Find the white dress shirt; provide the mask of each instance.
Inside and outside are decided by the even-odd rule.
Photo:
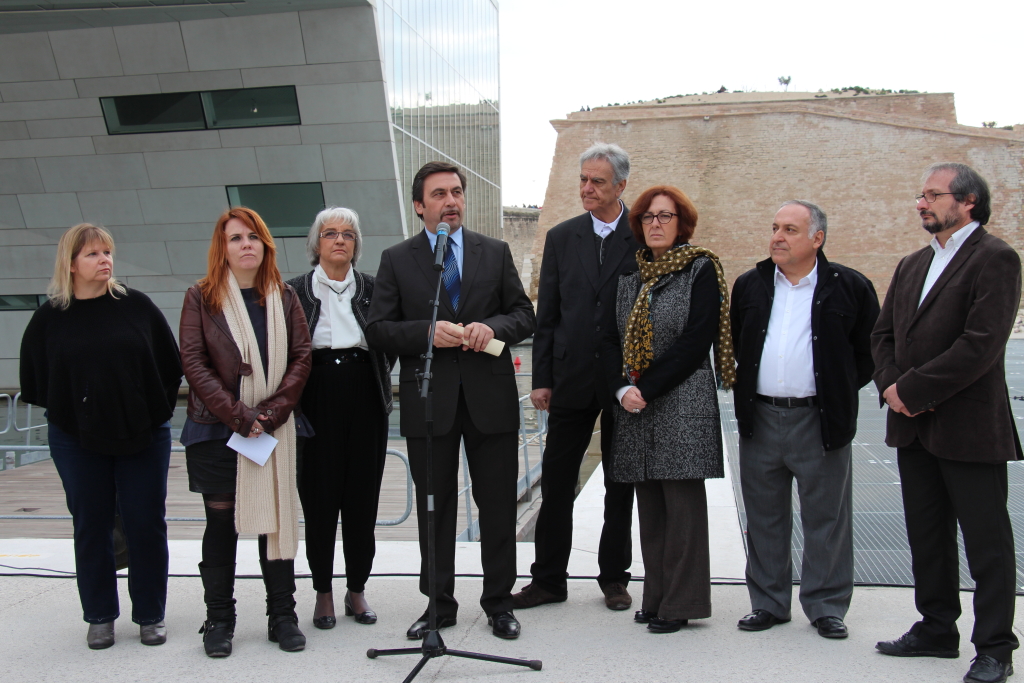
[[[612,222],[607,223],[599,219],[591,212],[594,233],[603,239],[607,237],[615,230],[616,226],[622,215],[624,208],[624,206],[620,199],[620,212]]]
[[[463,246],[463,228],[461,228],[449,233],[448,237],[447,248],[453,251],[456,258],[456,262],[461,279],[463,272],[463,257],[464,253]],[[426,234],[432,251],[436,250],[437,234],[423,228]]]
[[[945,247],[940,245],[936,237],[932,238],[930,245],[934,253],[919,300],[918,305],[922,303],[946,267],[960,248],[979,225],[976,221],[968,224],[955,232],[947,239]]]
[[[312,336],[312,349],[341,349],[358,347],[368,349],[367,342],[352,310],[352,301],[355,291],[355,270],[350,267],[345,280],[340,282],[329,278],[319,263],[314,270],[313,283],[313,292],[321,302],[320,314]]]
[[[758,372],[756,392],[765,396],[799,398],[816,396],[813,364],[811,318],[814,291],[817,280],[816,266],[809,274],[793,286],[776,265],[774,283],[774,298]]]

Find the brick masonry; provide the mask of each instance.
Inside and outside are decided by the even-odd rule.
[[[578,155],[596,141],[620,144],[631,156],[632,172],[623,198],[628,206],[642,190],[658,183],[678,186],[694,201],[700,216],[693,242],[718,252],[730,282],[766,256],[772,218],[782,201],[799,197],[819,204],[829,216],[827,251],[829,258],[861,271],[871,279],[882,298],[899,258],[925,245],[931,237],[921,229],[912,198],[920,189],[920,174],[929,163],[955,160],[970,164],[987,178],[993,193],[993,212],[987,228],[1019,250],[1024,249],[1024,126],[1011,131],[957,125],[953,94],[824,95],[811,93],[730,93],[576,112],[552,123],[558,134],[548,187],[533,250],[541,255],[547,229],[582,212],[578,192]],[[532,270],[531,293],[535,299],[539,265]]]

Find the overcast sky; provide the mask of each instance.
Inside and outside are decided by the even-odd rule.
[[[850,86],[954,93],[959,123],[974,126],[994,119],[1000,126],[1024,122],[1024,0],[995,0],[980,2],[865,0],[854,3],[796,0],[749,1],[741,0],[500,0],[502,155],[503,202],[507,205],[543,204],[556,135],[549,121],[588,106],[715,90],[724,85],[730,90],[780,90],[778,76],[792,76],[790,91],[813,91]]]

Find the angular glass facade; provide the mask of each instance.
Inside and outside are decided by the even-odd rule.
[[[378,16],[388,96],[409,235],[417,234],[422,225],[411,204],[411,182],[417,170],[428,161],[448,161],[461,167],[467,177],[465,227],[501,239],[502,218],[500,164],[498,6],[495,0],[381,0],[378,4]]]

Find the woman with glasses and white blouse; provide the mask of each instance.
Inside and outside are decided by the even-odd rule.
[[[288,282],[298,292],[313,342],[312,370],[301,400],[302,410],[311,422],[316,435],[308,440],[300,464],[299,489],[305,520],[306,553],[316,592],[313,625],[326,630],[336,626],[332,581],[339,512],[341,518],[347,592],[344,600],[345,616],[353,616],[358,624],[374,624],[377,619],[363,593],[375,553],[375,524],[388,435],[388,416],[392,409],[391,368],[395,359],[368,347],[363,331],[374,287],[374,278],[354,269],[363,245],[357,213],[349,208],[327,207],[316,216],[307,239],[307,255],[314,270]]]

